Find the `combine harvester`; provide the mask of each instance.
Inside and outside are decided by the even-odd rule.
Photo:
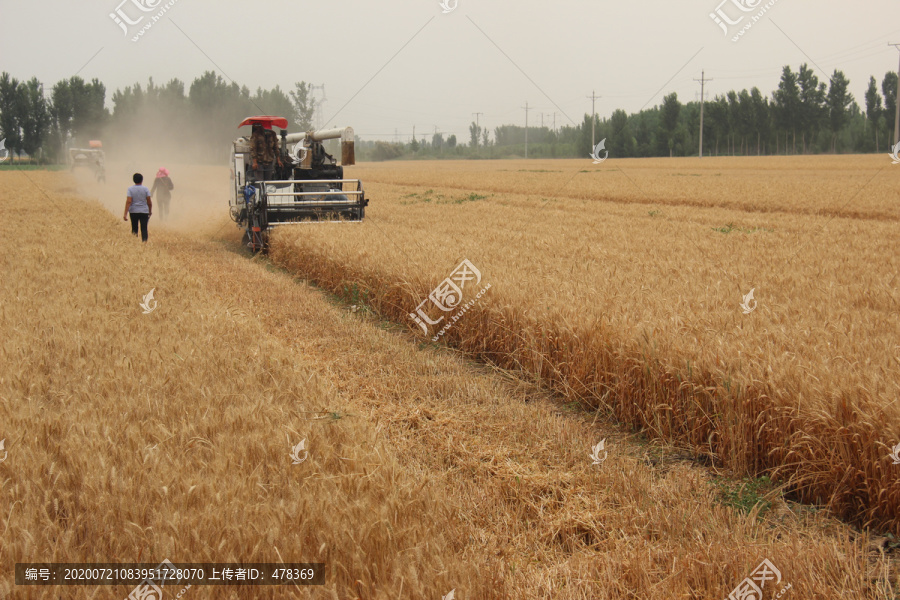
[[[245,119],[238,127],[258,125],[269,131],[274,126],[281,128],[278,153],[283,166],[276,166],[268,178],[252,168],[251,150],[252,136],[243,136],[233,142],[232,165],[234,182],[230,206],[232,219],[245,231],[243,242],[255,253],[267,251],[270,231],[277,226],[326,222],[333,223],[359,222],[363,220],[368,203],[360,180],[343,178],[343,167],[355,164],[354,135],[352,128],[336,129],[287,134],[287,119],[271,116],[258,116]],[[341,139],[341,165],[325,151],[323,140]]]

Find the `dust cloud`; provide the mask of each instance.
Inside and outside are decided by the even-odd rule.
[[[171,125],[154,118],[134,119],[134,126],[123,136],[102,138],[105,159],[106,182],[98,182],[93,171],[84,167],[78,167],[71,171],[83,195],[96,199],[120,220],[124,210],[128,187],[133,186],[132,177],[134,173],[142,173],[147,188],[152,188],[157,171],[161,168],[168,169],[174,188],[171,193],[168,217],[163,219],[159,202],[154,198],[153,215],[150,222],[151,238],[153,230],[169,230],[212,238],[239,238],[239,231],[229,215],[231,171],[228,165],[230,146],[225,144],[220,148],[211,148],[209,143],[201,143],[185,133],[172,131]],[[233,140],[242,134],[233,123]]]

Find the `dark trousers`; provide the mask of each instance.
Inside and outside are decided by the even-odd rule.
[[[160,212],[160,216],[161,220],[166,220],[169,213],[170,198],[166,198],[160,197],[159,200]]]
[[[138,226],[140,225],[142,241],[145,242],[148,240],[148,233],[149,213],[130,213],[131,222],[133,235],[137,236],[138,232]]]
[[[259,168],[255,170],[251,168],[248,169],[248,177],[260,181],[272,180],[274,175],[275,161],[269,164],[262,163],[258,163]]]

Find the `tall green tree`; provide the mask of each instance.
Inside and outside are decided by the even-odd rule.
[[[244,118],[258,114],[258,109],[251,103],[249,89],[234,82],[228,83],[213,71],[208,71],[193,81],[189,89],[188,98],[195,137],[198,136],[207,141],[197,150],[209,160],[216,160],[220,155],[220,148],[225,147],[234,139],[237,126]]]
[[[880,148],[879,141],[879,133],[880,123],[882,119],[882,98],[878,91],[877,82],[874,76],[871,75],[865,97],[866,99],[866,110],[867,126],[874,134],[875,151],[877,152]]]
[[[0,76],[0,139],[5,139],[5,147],[14,161],[15,154],[23,150],[22,142],[21,123],[22,118],[21,101],[19,91],[19,81],[15,78],[11,77],[9,73],[3,72]]]
[[[470,137],[470,143],[472,148],[477,148],[479,145],[479,140],[481,136],[482,128],[477,124],[473,121],[469,127]]]
[[[22,133],[22,149],[32,157],[37,157],[46,140],[51,122],[50,112],[44,94],[43,86],[35,76],[28,81],[19,85],[18,90],[19,95],[20,121]]]
[[[719,144],[724,136],[727,144],[728,128],[728,104],[726,98],[717,95],[712,101],[706,103],[705,112],[705,120],[704,127],[707,131],[705,133],[705,140],[715,139],[714,153],[717,157],[719,154]],[[711,136],[706,135],[711,132]]]
[[[50,129],[51,153],[58,157],[63,155],[65,147],[70,143],[74,145],[86,145],[90,139],[99,138],[110,117],[105,105],[106,87],[96,78],[89,83],[77,76],[57,82],[51,90],[50,112],[51,124]]]
[[[113,106],[112,118],[118,123],[123,123],[128,120],[132,120],[136,119],[144,107],[145,97],[142,86],[138,83],[125,87],[124,90],[116,90],[112,95],[111,99]]]
[[[835,70],[830,82],[830,86],[827,96],[827,103],[832,134],[832,152],[836,152],[836,144],[838,135],[849,120],[848,108],[854,100],[852,94],[849,93],[849,81],[842,71]]]
[[[681,104],[678,100],[677,93],[674,92],[664,97],[661,109],[661,116],[662,118],[661,127],[663,134],[663,140],[669,151],[669,156],[672,157],[675,146],[675,133],[678,123],[678,117],[681,111]]]
[[[311,130],[314,127],[312,122],[315,110],[315,102],[311,92],[311,84],[304,82],[295,82],[295,88],[290,94],[291,99],[293,106],[293,118],[297,128],[303,132]]]
[[[61,157],[67,143],[71,128],[74,111],[74,102],[67,80],[63,80],[55,84],[51,92],[50,110],[52,123],[51,128],[51,138],[54,148],[54,154]]]
[[[800,120],[801,100],[797,74],[793,72],[789,66],[784,66],[778,88],[773,94],[774,104],[774,115],[776,128],[785,133],[785,153],[787,153],[787,145],[788,133],[791,134],[792,153],[796,153],[796,138],[797,126]]]
[[[749,145],[751,137],[756,133],[756,129],[754,121],[754,109],[750,93],[745,89],[738,94],[737,113],[738,130],[741,137],[741,154],[745,155],[749,154]]]
[[[761,92],[757,87],[753,87],[750,92],[750,107],[752,126],[753,130],[756,134],[757,148],[757,156],[761,155],[763,151],[763,140],[768,140],[771,132],[771,125],[772,121],[770,113],[770,107],[767,98],[763,96]]]
[[[631,136],[627,130],[629,117],[623,109],[618,109],[613,112],[608,123],[610,132],[607,136],[606,148],[612,156],[624,157],[629,155],[627,139]]]
[[[826,84],[820,82],[812,69],[806,64],[802,64],[798,76],[798,82],[800,89],[800,100],[799,127],[801,131],[804,154],[808,151],[807,141],[811,145],[827,117],[826,101]]]
[[[85,145],[91,139],[100,137],[102,130],[108,119],[109,115],[105,105],[106,87],[95,77],[89,84],[79,77],[72,77],[69,81],[69,85],[72,92],[73,106],[72,130],[73,136],[79,144]]]
[[[730,148],[729,153],[733,155],[737,154],[736,148],[736,141],[740,134],[741,128],[740,101],[737,91],[732,90],[726,93],[727,107],[727,126]]]

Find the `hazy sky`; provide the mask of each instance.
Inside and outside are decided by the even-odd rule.
[[[0,68],[21,79],[37,76],[49,90],[56,81],[77,74],[106,83],[109,109],[113,90],[153,77],[157,84],[177,77],[187,84],[208,69],[255,91],[257,86],[291,88],[296,80],[325,85],[324,118],[330,125],[351,126],[365,139],[392,139],[396,130],[406,140],[416,126],[417,137],[439,131],[465,139],[474,112],[489,129],[504,123],[525,124],[525,102],[531,107],[528,124],[553,125],[571,124],[590,112],[592,90],[602,97],[597,101],[597,113],[608,116],[617,107],[631,112],[659,103],[665,94],[675,91],[683,102],[699,98],[699,84],[692,80],[706,71],[708,96],[756,85],[768,96],[776,87],[783,64],[811,63],[823,81],[838,67],[850,78],[853,96],[862,106],[869,75],[880,79],[898,65],[898,51],[886,44],[900,41],[900,1],[867,0],[863,2],[778,0],[736,43],[730,38],[768,3],[757,0],[725,0],[720,9],[730,20],[745,18],[726,35],[710,16],[723,0],[655,0],[611,2],[607,0],[459,0],[454,11],[444,14],[438,0],[272,0],[259,2],[224,0],[131,0],[45,1],[0,0]],[[109,15],[118,9],[132,21],[147,15],[126,34]],[[136,43],[130,38],[169,2],[174,4]],[[757,7],[751,12],[741,12],[740,3]],[[156,8],[151,13],[138,10],[140,4]]]

